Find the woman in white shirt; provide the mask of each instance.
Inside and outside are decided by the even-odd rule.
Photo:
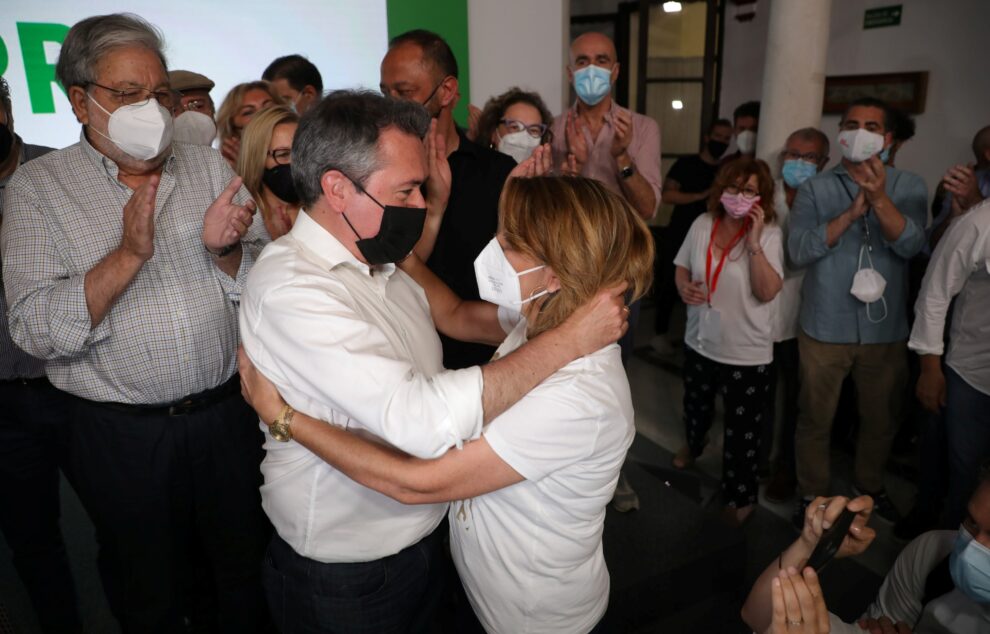
[[[408,504],[454,501],[449,512],[452,556],[476,615],[488,632],[578,633],[596,630],[607,608],[609,582],[601,541],[605,512],[634,432],[632,402],[618,347],[614,343],[561,369],[486,427],[479,438],[434,460],[417,459],[297,412],[291,422],[292,436],[353,480]],[[498,304],[461,301],[415,258],[402,266],[425,290],[438,330],[470,338],[477,324],[495,319],[508,334],[495,356],[507,354],[530,338],[560,323],[602,289],[628,284],[632,302],[650,286],[654,248],[647,226],[623,199],[591,179],[569,177],[511,178],[501,195],[499,232],[474,263],[482,297]],[[285,405],[278,393],[242,356],[242,387],[263,421],[274,421]]]
[[[678,290],[688,308],[684,373],[684,418],[688,444],[675,455],[674,466],[686,468],[703,451],[714,414],[716,394],[722,394],[725,416],[722,491],[726,520],[736,525],[744,521],[752,510],[758,491],[756,474],[761,422],[770,388],[769,366],[773,355],[774,300],[782,287],[783,253],[781,230],[774,224],[773,183],[767,164],[760,160],[743,157],[726,164],[718,171],[709,202],[709,211],[694,222],[674,261],[676,266],[675,279]]]

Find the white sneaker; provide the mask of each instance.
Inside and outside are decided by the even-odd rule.
[[[640,505],[638,496],[629,483],[624,473],[620,471],[620,476],[611,502],[612,506],[617,512],[624,513],[634,510],[638,510]]]

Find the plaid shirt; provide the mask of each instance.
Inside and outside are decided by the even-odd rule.
[[[33,356],[45,359],[48,377],[56,387],[89,400],[144,404],[168,403],[224,383],[236,370],[237,314],[242,283],[264,243],[258,218],[245,237],[243,257],[235,280],[216,267],[200,239],[204,213],[235,175],[219,154],[211,148],[175,143],[164,167],[155,202],[155,252],[115,302],[101,323],[92,328],[84,291],[84,275],[119,245],[122,228],[122,210],[134,192],[117,179],[117,165],[93,148],[82,133],[79,143],[37,159],[18,169],[6,187],[0,244],[11,334],[17,345]],[[234,200],[242,205],[249,197],[243,188]]]
[[[10,336],[9,328],[7,320],[7,304],[3,289],[2,281],[0,281],[0,380],[8,380],[26,378],[36,378],[44,376],[44,361],[31,356],[27,354],[15,345]],[[53,148],[22,144],[19,161],[19,165],[23,165],[27,161],[52,151]],[[0,178],[0,199],[1,199],[10,177]],[[0,217],[2,217],[2,200],[0,201]]]

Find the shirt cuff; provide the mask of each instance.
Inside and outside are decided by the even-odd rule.
[[[464,440],[472,440],[480,436],[483,420],[482,396],[483,392],[483,376],[481,367],[474,367],[453,371],[446,371],[433,377],[434,387],[447,406],[448,410],[447,423],[450,443],[461,449]]]
[[[48,303],[49,315],[48,321],[52,350],[59,356],[72,356],[105,339],[110,335],[109,314],[93,329],[85,293],[85,275],[76,275],[55,285]]]

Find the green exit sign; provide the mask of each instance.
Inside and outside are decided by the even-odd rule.
[[[867,29],[894,26],[901,24],[902,5],[896,5],[894,6],[881,7],[865,10],[863,29]]]

